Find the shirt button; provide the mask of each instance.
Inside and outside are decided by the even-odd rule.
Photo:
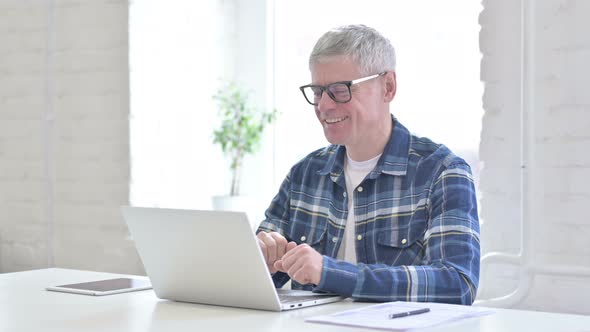
[[[343,192],[343,197],[346,197],[347,195],[347,193],[345,192]]]
[[[300,240],[303,242],[306,240],[306,236],[301,236]]]
[[[358,241],[362,240],[363,236],[359,234],[357,237],[357,240],[360,240]]]
[[[402,239],[401,243],[404,244],[408,243],[407,242],[407,239],[403,238],[405,239]]]
[[[338,242],[338,238],[337,237],[333,237],[332,240],[333,243],[337,243]]]
[[[360,185],[357,189],[358,192],[362,192],[363,191],[363,187],[361,186]]]

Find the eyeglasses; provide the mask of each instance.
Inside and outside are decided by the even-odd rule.
[[[342,81],[329,84],[325,86],[317,85],[305,85],[300,87],[300,89],[308,103],[312,105],[317,106],[325,90],[331,99],[338,103],[347,103],[352,99],[351,86],[363,82],[385,75],[387,72],[385,71],[380,73],[350,81]]]

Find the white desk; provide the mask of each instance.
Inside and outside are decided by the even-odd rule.
[[[45,269],[14,273],[0,274],[0,331],[143,331],[313,331],[368,331],[360,328],[342,327],[303,322],[304,318],[369,305],[365,303],[354,303],[349,300],[337,303],[279,313],[253,310],[221,307],[167,301],[158,299],[151,290],[99,297],[44,291],[45,286],[81,282],[116,277],[121,275],[83,271],[59,269]],[[454,332],[473,331],[499,332],[504,331],[590,331],[590,316],[569,315],[526,311],[498,309],[497,314],[457,322],[424,331],[450,331]]]

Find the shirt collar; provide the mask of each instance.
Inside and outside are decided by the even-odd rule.
[[[409,152],[410,148],[411,136],[407,128],[405,127],[392,115],[391,119],[393,123],[390,138],[384,149],[384,151],[374,170],[369,173],[369,178],[373,179],[382,173],[391,175],[404,176],[407,172]],[[346,156],[345,146],[340,145],[336,145],[328,148],[329,157],[323,169],[319,170],[317,174],[324,175],[329,174],[334,182],[338,182],[343,172],[344,159]]]

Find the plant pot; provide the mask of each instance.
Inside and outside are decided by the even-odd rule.
[[[264,210],[258,209],[259,203],[255,197],[242,195],[238,196],[233,196],[226,195],[222,196],[212,196],[212,206],[214,210],[229,211],[245,212],[253,229],[256,229],[263,218]]]

